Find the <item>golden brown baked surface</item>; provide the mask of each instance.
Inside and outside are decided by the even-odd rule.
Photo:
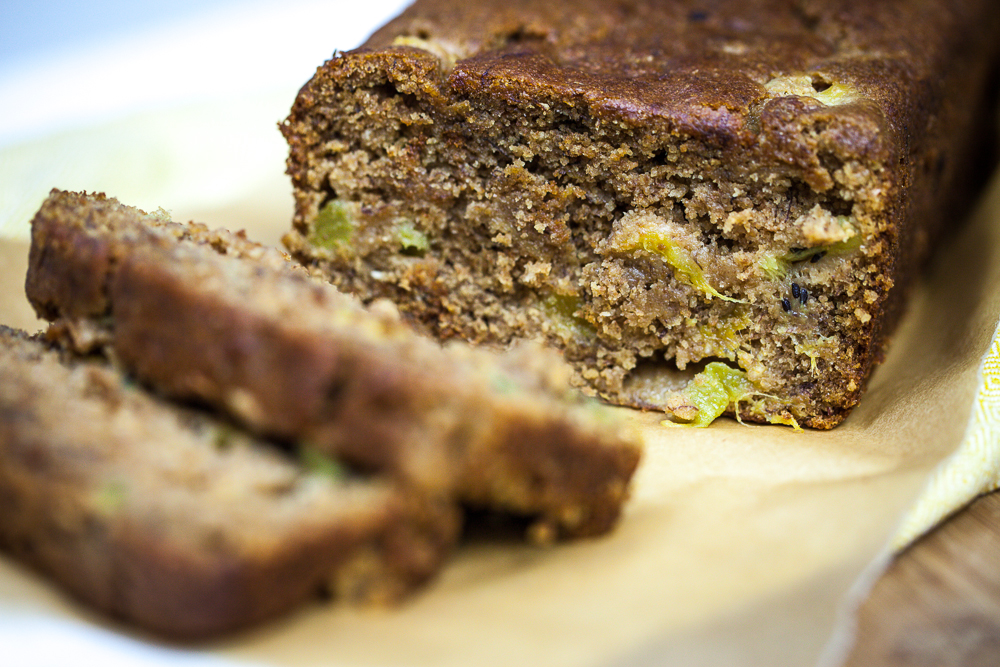
[[[194,225],[179,225],[99,195],[53,191],[32,221],[32,243],[25,291],[39,315],[54,321],[49,333],[79,352],[107,348],[118,362],[167,395],[205,402],[227,412],[254,431],[337,456],[367,471],[386,473],[432,497],[532,517],[536,537],[595,535],[611,529],[618,517],[640,454],[639,444],[602,406],[570,389],[567,367],[552,352],[529,346],[500,354],[459,345],[444,347],[404,326],[390,303],[365,309],[358,301],[315,279],[277,251],[263,248],[239,236]]]
[[[282,128],[291,148],[287,165],[297,196],[294,228],[285,241],[296,258],[325,272],[335,284],[368,300],[389,296],[411,318],[437,335],[496,345],[530,337],[560,348],[576,370],[576,383],[612,401],[644,407],[677,408],[687,417],[701,408],[673,393],[691,374],[719,361],[735,374],[725,409],[749,419],[831,428],[854,407],[894,325],[913,274],[933,241],[959,221],[982,144],[1000,8],[990,0],[857,2],[772,1],[695,3],[664,0],[476,3],[420,0],[355,51],[334,55],[302,90]]]

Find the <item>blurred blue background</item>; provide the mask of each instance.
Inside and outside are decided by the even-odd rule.
[[[119,0],[35,3],[0,0],[0,145],[23,140],[73,124],[78,125],[154,106],[299,87],[333,51],[353,48],[407,4],[407,0],[208,0],[179,0],[169,3],[148,3]]]
[[[124,31],[147,30],[163,23],[177,21],[217,8],[231,8],[236,10],[261,3],[235,0],[175,0],[169,3],[116,0],[103,0],[88,2],[59,0],[52,2],[35,2],[4,0],[0,3],[0,67],[14,67],[28,60],[53,52],[64,53],[98,44]]]
[[[290,186],[283,172],[287,147],[276,126],[286,116],[298,90],[335,51],[352,49],[409,3],[405,0],[182,0],[167,3],[103,0],[92,2],[16,2],[0,0],[0,237],[27,238],[27,221],[52,187],[103,192],[150,211],[162,206],[179,217],[254,229],[256,238],[275,243],[290,217]]]

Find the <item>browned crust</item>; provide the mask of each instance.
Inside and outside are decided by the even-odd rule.
[[[91,331],[91,340],[109,342],[117,359],[166,393],[219,405],[261,432],[335,453],[368,470],[388,470],[435,494],[530,515],[568,535],[590,535],[608,531],[617,518],[639,458],[639,447],[614,424],[602,423],[598,409],[571,397],[554,359],[522,351],[500,356],[458,348],[445,349],[410,332],[391,314],[365,311],[355,302],[286,265],[229,257],[194,237],[178,243],[176,234],[158,234],[141,212],[102,198],[55,191],[35,217],[26,293],[38,312],[57,319],[51,333],[80,342],[80,331]],[[76,290],[101,295],[79,303]],[[102,251],[75,253],[96,246]]]
[[[448,185],[487,182],[461,164],[443,165],[440,156],[421,163],[428,136],[440,143],[475,144],[475,135],[492,132],[491,119],[510,121],[510,136],[539,129],[555,109],[565,125],[601,136],[613,147],[627,148],[632,160],[657,170],[656,154],[668,145],[682,146],[708,181],[745,183],[752,174],[778,174],[819,195],[832,192],[836,167],[852,162],[865,165],[874,175],[863,193],[871,202],[845,201],[864,222],[866,257],[850,270],[858,277],[830,289],[831,306],[821,315],[820,336],[844,336],[837,358],[826,359],[819,378],[788,365],[786,386],[767,389],[807,403],[789,413],[805,425],[827,429],[841,422],[856,404],[897,320],[915,274],[934,242],[960,219],[982,175],[975,172],[988,123],[986,81],[996,59],[997,4],[982,0],[955,2],[723,2],[704,8],[682,1],[607,3],[589,0],[563,4],[517,0],[501,6],[440,0],[421,0],[374,35],[362,48],[330,59],[303,89],[282,129],[289,143],[288,171],[296,191],[295,231],[288,238],[289,248],[302,261],[322,267],[337,285],[366,299],[387,296],[441,337],[460,336],[479,342],[506,344],[517,335],[540,337],[563,347],[580,372],[577,379],[611,400],[628,403],[616,382],[656,344],[643,332],[632,351],[601,318],[603,303],[578,313],[599,329],[600,341],[581,350],[531,325],[498,334],[473,320],[496,318],[506,309],[536,301],[531,289],[493,285],[475,309],[454,301],[455,279],[443,269],[465,259],[441,253],[407,265],[385,258],[385,249],[363,249],[345,259],[308,247],[309,226],[324,202],[341,196],[377,212],[381,204],[409,217],[427,211],[431,226],[442,215],[451,216],[448,234],[460,234],[465,207],[478,196],[475,185],[449,201],[446,188],[419,181],[420,167],[459,174]],[[399,183],[356,167],[357,188],[323,170],[342,151],[355,151],[379,162],[388,158],[353,135],[350,108],[340,118],[333,98],[366,88],[373,91],[368,119],[387,96],[411,119],[389,152]],[[594,251],[594,243],[568,240],[581,229],[606,236],[611,221],[576,220],[569,228],[559,217],[574,204],[553,195],[552,212],[539,212],[537,193],[531,193],[536,208],[528,210],[513,196],[503,204],[547,227],[550,238],[537,241],[568,267]],[[806,94],[769,94],[767,82],[786,75],[810,75],[817,91],[831,82],[846,84],[858,94],[853,102],[824,107]],[[753,320],[781,326],[780,293],[752,302]],[[618,192],[617,212],[645,207],[641,197]],[[467,260],[474,279],[495,270],[492,259]],[[368,278],[373,266],[394,277],[401,287]],[[488,245],[487,257],[518,252]],[[771,337],[768,332],[754,333],[753,344]],[[602,376],[597,381],[584,372],[596,368]],[[504,215],[499,204],[487,221]],[[533,235],[529,224],[514,234]],[[871,319],[854,318],[858,307]],[[475,239],[487,246],[489,233]]]
[[[0,326],[0,494],[5,510],[0,517],[0,546],[56,580],[76,596],[103,612],[164,636],[191,639],[219,636],[282,614],[323,592],[351,602],[384,603],[400,599],[434,575],[454,544],[458,531],[458,515],[450,504],[431,502],[380,481],[331,481],[308,474],[266,443],[254,442],[205,415],[164,403],[127,384],[105,364],[62,360],[38,340]],[[215,434],[223,428],[233,440],[221,448]]]

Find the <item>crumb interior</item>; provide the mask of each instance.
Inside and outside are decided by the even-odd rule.
[[[519,338],[540,339],[561,349],[576,370],[576,384],[615,403],[663,409],[680,373],[689,376],[708,361],[722,361],[745,374],[754,391],[728,410],[754,421],[792,420],[818,427],[834,425],[856,401],[879,345],[873,321],[884,307],[893,276],[882,269],[899,248],[892,222],[894,183],[878,152],[851,157],[824,142],[823,112],[854,101],[848,89],[834,82],[788,77],[765,82],[767,110],[752,120],[759,125],[794,111],[814,119],[798,128],[797,143],[815,163],[807,170],[778,158],[776,147],[757,140],[729,146],[710,137],[600,117],[575,101],[539,94],[515,103],[509,97],[462,95],[449,87],[447,64],[430,50],[407,46],[396,47],[392,66],[358,66],[310,100],[312,108],[282,125],[292,147],[289,169],[297,188],[295,228],[284,241],[299,259],[322,268],[336,285],[368,301],[385,296],[436,336],[504,346]]]

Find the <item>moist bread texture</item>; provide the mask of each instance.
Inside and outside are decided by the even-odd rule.
[[[79,352],[100,349],[165,394],[217,406],[257,432],[336,456],[368,472],[385,472],[426,495],[534,518],[532,535],[538,539],[602,534],[616,522],[641,453],[639,443],[605,407],[570,388],[568,368],[550,351],[530,345],[500,354],[463,345],[442,346],[405,326],[390,303],[363,308],[357,300],[316,279],[276,250],[263,248],[238,235],[170,222],[99,195],[54,191],[34,218],[26,291],[38,314],[53,321],[48,334]]]
[[[562,349],[578,385],[611,401],[632,406],[673,410],[682,419],[696,419],[713,400],[743,419],[831,428],[848,416],[882,354],[917,268],[939,236],[960,222],[974,179],[976,148],[988,143],[984,122],[997,52],[999,4],[991,0],[722,1],[704,4],[666,0],[477,3],[454,0],[419,0],[355,51],[335,54],[301,90],[282,129],[290,148],[287,166],[297,201],[293,228],[284,241],[294,256],[366,302],[388,296],[410,318],[437,336],[500,346],[527,337]],[[727,378],[712,389],[675,393],[697,371]]]
[[[0,495],[5,510],[0,514],[0,548],[55,579],[73,594],[103,612],[164,636],[188,639],[213,637],[271,618],[321,594],[355,602],[382,603],[398,599],[435,574],[456,540],[460,520],[456,506],[406,492],[389,480],[330,474],[203,412],[182,408],[150,395],[102,361],[74,359],[38,338],[0,326]]]

